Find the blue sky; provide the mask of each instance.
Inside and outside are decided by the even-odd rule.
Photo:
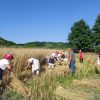
[[[88,24],[91,28],[92,27],[98,14],[100,14],[100,1],[98,0],[0,0],[0,36],[8,40],[15,41],[13,42],[19,43],[23,43],[35,41],[42,41],[61,42],[66,42],[68,34],[69,34],[71,26],[72,26],[74,22],[81,20],[79,19],[84,19]]]

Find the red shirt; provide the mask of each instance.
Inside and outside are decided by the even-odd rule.
[[[79,54],[79,58],[82,59],[83,59],[83,53],[81,51]]]

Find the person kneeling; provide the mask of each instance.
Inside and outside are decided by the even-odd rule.
[[[49,63],[48,68],[54,68],[55,64],[54,64],[56,60],[56,58],[52,56],[49,58]]]

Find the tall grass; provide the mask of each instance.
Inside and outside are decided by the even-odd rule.
[[[82,80],[83,78],[94,77],[95,77],[95,70],[96,55],[91,53],[87,54],[84,54],[84,61],[83,63],[79,63],[78,54],[74,55],[76,56],[76,73],[74,77],[68,76],[68,67],[67,63],[66,65],[59,66],[61,65],[56,65],[56,67],[54,70],[50,69],[48,69],[45,63],[45,57],[49,55],[56,50],[44,49],[34,49],[14,48],[0,48],[0,59],[6,53],[11,53],[14,55],[14,59],[12,62],[14,67],[13,69],[14,75],[20,79],[28,88],[30,88],[32,93],[30,98],[26,98],[26,100],[61,100],[65,100],[65,98],[55,95],[54,92],[59,85],[60,85],[67,89],[71,89],[80,91],[91,92],[91,91],[88,91],[89,88],[79,87],[76,88],[73,84],[73,80],[77,79],[78,80]],[[40,76],[32,75],[31,73],[31,69],[27,70],[24,70],[25,65],[26,67],[27,61],[29,57],[34,57],[39,59],[41,66],[41,72]],[[7,91],[7,96],[8,100],[25,100],[25,98],[21,95],[15,91],[14,91],[10,88],[8,88]],[[97,94],[100,93],[100,90],[98,89],[92,89],[92,92],[93,92]],[[96,98],[100,98],[98,97],[95,95]]]

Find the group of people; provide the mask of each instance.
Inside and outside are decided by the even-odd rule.
[[[73,49],[70,48],[69,50],[69,54],[67,55],[65,51],[61,52],[56,51],[55,53],[54,51],[48,59],[47,58],[48,68],[54,68],[56,62],[57,62],[61,63],[59,62],[64,61],[68,62],[71,75],[73,76],[75,72],[75,55]],[[0,60],[0,87],[2,84],[3,71],[7,68],[8,69],[10,74],[12,73],[12,64],[11,66],[10,61],[14,58],[12,54],[6,54],[2,57],[4,58]],[[40,74],[40,63],[38,59],[34,58],[29,58],[28,61],[27,65],[24,69],[32,68],[32,73],[34,73],[38,75]],[[80,49],[79,56],[79,60],[81,64],[83,61],[83,54],[81,50]],[[100,51],[97,58],[97,64],[100,65]]]
[[[70,48],[68,52],[70,53],[68,54],[67,55],[65,51],[61,52],[59,52],[57,51],[52,53],[48,60],[48,68],[54,68],[56,62],[60,62],[59,63],[63,61],[65,61],[67,63],[68,62],[71,75],[73,76],[75,72],[75,56],[74,52],[72,48]],[[81,50],[79,52],[79,59],[80,63],[83,63],[83,54]]]
[[[62,63],[60,62],[62,61],[67,61],[68,60],[67,55],[65,51],[61,52],[55,51],[57,52],[53,52],[49,57],[47,57],[48,68],[54,68],[56,62]]]

